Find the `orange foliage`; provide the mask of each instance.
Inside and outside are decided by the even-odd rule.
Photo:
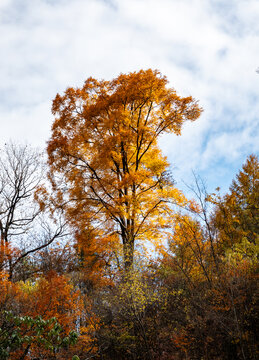
[[[75,290],[73,286],[65,276],[57,275],[53,272],[50,272],[31,285],[26,286],[26,282],[24,285],[20,285],[24,293],[24,297],[28,303],[27,306],[27,315],[34,317],[40,314],[44,319],[48,319],[55,317],[67,334],[75,328],[75,323],[79,315],[82,308],[79,291]]]
[[[68,88],[63,96],[58,94],[53,102],[52,112],[57,116],[52,128],[52,137],[48,145],[50,172],[49,177],[52,182],[57,206],[63,207],[70,222],[81,234],[94,228],[98,232],[96,252],[102,255],[107,239],[114,234],[118,234],[123,246],[124,267],[128,268],[132,266],[136,241],[151,239],[154,243],[161,242],[163,231],[168,224],[172,204],[185,205],[186,201],[182,193],[175,188],[167,175],[168,163],[158,146],[158,139],[161,134],[170,132],[180,136],[182,124],[186,121],[194,121],[199,117],[201,110],[192,97],[181,98],[176,94],[175,90],[166,86],[168,81],[160,72],[149,69],[120,76],[112,81],[99,81],[89,77],[81,89]],[[87,252],[92,253],[93,240],[84,244]]]
[[[55,317],[67,336],[71,330],[75,330],[80,334],[77,346],[72,348],[75,351],[94,351],[94,341],[95,333],[99,327],[99,318],[93,313],[90,300],[86,296],[81,294],[79,290],[76,290],[70,281],[65,276],[56,274],[52,271],[33,283],[20,283],[20,289],[22,293],[22,302],[24,314],[34,317],[40,315],[46,320]],[[31,354],[37,355],[40,350],[37,345],[31,348]],[[68,353],[64,349],[57,358],[65,360]],[[50,353],[46,350],[46,356]]]
[[[109,263],[110,259],[114,257],[114,253],[118,247],[118,237],[116,234],[104,236],[100,236],[99,234],[92,230],[93,231],[82,231],[76,233],[76,244],[75,246],[79,255],[80,262],[81,268],[81,280],[85,281],[92,287],[96,287],[98,288],[109,285],[113,285],[111,279],[107,277],[107,273],[104,271],[105,265]]]
[[[9,275],[8,273],[4,271],[0,271],[0,308],[3,309],[9,304],[14,302],[16,300],[18,301],[22,293],[21,292],[18,286],[14,283],[13,283],[8,279]]]
[[[3,270],[8,268],[9,274],[10,276],[10,266],[9,262],[13,263],[12,262],[20,255],[20,252],[18,248],[16,248],[9,243],[9,242],[2,240],[0,243],[0,271],[1,269]]]

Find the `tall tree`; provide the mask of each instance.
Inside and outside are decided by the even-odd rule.
[[[215,201],[217,208],[214,219],[215,225],[219,232],[219,236],[224,247],[233,247],[233,245],[240,243],[245,240],[254,245],[258,242],[258,215],[259,193],[259,168],[258,157],[254,155],[250,155],[232,183],[230,187],[230,191],[222,198],[218,197]]]
[[[193,121],[199,117],[201,109],[192,97],[181,98],[176,94],[175,90],[166,86],[168,81],[159,71],[149,70],[120,75],[111,81],[98,81],[92,78],[87,79],[82,89],[68,88],[63,96],[58,94],[53,102],[52,110],[56,118],[52,128],[52,136],[48,144],[50,176],[59,204],[63,206],[72,225],[78,229],[78,237],[83,243],[87,237],[88,244],[97,239],[121,239],[123,246],[124,267],[128,270],[132,265],[136,241],[157,239],[161,237],[160,231],[165,227],[171,204],[185,204],[185,198],[174,186],[167,173],[168,163],[158,146],[158,139],[162,134],[169,133],[180,135],[183,123],[188,120]]]

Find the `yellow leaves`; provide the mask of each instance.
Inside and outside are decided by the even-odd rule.
[[[242,274],[244,277],[251,272],[255,271],[258,267],[258,261],[259,245],[258,238],[255,244],[248,241],[248,239],[244,237],[241,242],[234,244],[233,249],[227,249],[223,260],[229,272],[234,272],[240,276]]]
[[[31,279],[28,279],[26,282],[22,281],[19,282],[18,285],[21,290],[24,294],[30,295],[38,291],[39,289],[39,282]]]
[[[145,168],[150,170],[154,174],[160,175],[160,174],[164,172],[169,165],[165,156],[163,156],[161,150],[154,144],[151,150],[147,152],[146,152],[144,156],[143,155],[143,160],[145,164]]]
[[[135,271],[136,272],[128,272],[125,276],[123,282],[119,286],[118,297],[118,301],[125,304],[125,309],[129,314],[137,317],[141,317],[145,311],[148,304],[159,300],[159,294],[152,290],[146,283],[144,278],[142,278],[141,274]]]
[[[83,230],[87,219],[87,226],[99,227],[104,234],[116,232],[121,234],[121,239],[124,244],[150,237],[154,239],[159,237],[159,231],[166,227],[171,213],[171,205],[187,206],[187,201],[181,192],[173,187],[166,173],[169,164],[157,146],[158,139],[164,132],[172,132],[179,134],[184,121],[197,119],[200,111],[198,105],[191,97],[185,98],[179,97],[174,90],[166,87],[167,79],[158,71],[149,69],[122,75],[109,82],[99,81],[89,77],[82,89],[68,88],[63,96],[58,95],[53,103],[53,111],[57,117],[52,129],[52,138],[49,143],[48,149],[50,169],[50,175],[59,205],[72,199],[70,205],[65,206],[66,215],[71,224]],[[63,186],[66,190],[64,194],[60,191],[61,178],[63,182]]]
[[[259,190],[258,182],[259,176],[259,168],[258,159],[255,155],[250,155],[243,167],[242,171],[239,172],[232,184],[230,188],[230,192],[223,197],[218,196],[213,198],[212,201],[216,206],[216,211],[214,217],[214,222],[219,232],[219,238],[223,249],[224,248],[231,248],[242,241],[245,237],[251,243],[255,244],[258,233],[258,216]]]
[[[168,198],[171,203],[177,205],[185,207],[188,203],[187,199],[186,198],[182,192],[180,190],[173,186],[169,187],[166,187],[164,191],[165,197]]]
[[[118,188],[121,189],[125,188],[125,187],[130,189],[127,190],[132,191],[132,187],[134,184],[138,184],[138,181],[140,177],[140,172],[132,171],[134,172],[124,174],[121,176],[121,180],[118,181]]]
[[[200,224],[189,216],[188,215],[176,214],[174,217],[174,224],[173,233],[169,237],[169,244],[170,252],[174,254],[173,260],[177,265],[188,277],[194,281],[198,281],[209,280],[211,272],[210,267],[214,265],[210,260],[210,247],[209,243],[204,237]]]

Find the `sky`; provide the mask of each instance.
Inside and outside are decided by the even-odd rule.
[[[224,193],[250,153],[259,154],[259,74],[255,72],[259,65],[259,0],[253,0],[0,0],[0,146],[11,140],[20,143],[27,143],[44,149],[51,133],[51,125],[54,119],[51,113],[51,103],[57,93],[63,93],[67,87],[80,87],[89,76],[109,81],[120,74],[149,68],[157,69],[168,78],[170,87],[174,88],[180,96],[193,96],[204,110],[197,122],[185,124],[181,136],[167,135],[160,139],[160,145],[169,160],[173,177],[180,188],[184,188],[183,182],[193,184],[192,171],[202,177],[210,193],[219,185]]]

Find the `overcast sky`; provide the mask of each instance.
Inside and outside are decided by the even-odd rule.
[[[249,153],[258,153],[259,143],[259,75],[255,72],[259,65],[259,0],[0,0],[0,145],[11,139],[44,148],[49,137],[53,118],[50,111],[51,103],[57,92],[61,93],[69,86],[82,86],[88,76],[109,80],[120,74],[150,68],[157,69],[167,76],[171,86],[182,96],[191,95],[198,100],[204,111],[200,119],[194,123],[186,124],[181,137],[169,135],[161,139],[161,146],[171,162],[173,175],[180,187],[182,179],[191,184],[191,170],[201,175],[211,192],[219,185],[225,191]]]

